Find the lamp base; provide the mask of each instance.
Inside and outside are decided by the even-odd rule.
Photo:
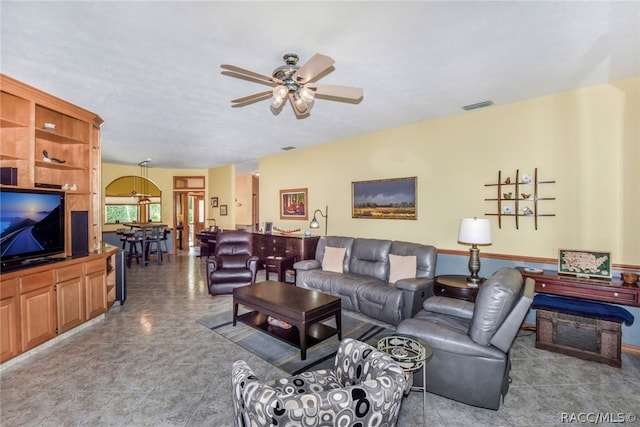
[[[467,286],[471,288],[476,288],[482,284],[486,278],[478,277],[467,276]]]

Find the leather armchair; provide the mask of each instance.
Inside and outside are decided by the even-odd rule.
[[[232,293],[234,288],[249,285],[255,283],[258,266],[258,257],[252,254],[252,234],[242,231],[227,231],[218,234],[216,240],[215,253],[207,259],[207,270],[208,290],[211,295],[226,294]]]
[[[475,303],[439,296],[428,298],[414,318],[401,321],[396,332],[421,338],[431,346],[434,355],[426,365],[427,391],[471,405],[496,410],[500,407],[500,398],[508,393],[510,367],[509,350],[532,302],[534,281],[528,278],[525,284],[520,272],[512,268],[502,268],[485,281],[479,290]],[[422,375],[415,375],[414,381],[421,383]]]
[[[246,362],[241,360],[234,363],[232,374],[233,400],[236,426],[304,426],[308,427],[344,425],[353,426],[378,425],[391,427],[396,425],[407,380],[402,369],[386,354],[362,342],[348,338],[341,341],[335,360],[334,368],[302,373],[295,376],[264,382],[256,376]]]

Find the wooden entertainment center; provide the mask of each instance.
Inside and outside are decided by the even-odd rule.
[[[97,115],[0,73],[0,165],[2,169],[2,187],[28,189],[54,189],[65,193],[65,254],[60,254],[61,258],[33,266],[27,265],[13,271],[2,271],[0,281],[0,364],[106,312],[116,299],[115,283],[116,255],[118,248],[100,243],[102,226],[100,187],[101,171],[100,126],[104,121]],[[83,248],[86,255],[73,254],[72,249]],[[78,213],[85,218],[78,223],[71,221]]]

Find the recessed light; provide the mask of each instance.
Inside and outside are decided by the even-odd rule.
[[[483,108],[490,106],[494,104],[492,100],[486,100],[488,101],[484,101],[476,103],[463,106],[462,109],[467,111],[476,109]]]

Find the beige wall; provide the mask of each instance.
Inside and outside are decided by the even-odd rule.
[[[235,178],[235,199],[236,211],[235,215],[236,219],[236,225],[240,225],[251,226],[252,222],[252,205],[253,183],[253,179],[252,175],[243,175]]]
[[[216,225],[223,229],[235,229],[235,211],[236,207],[235,200],[235,165],[227,165],[220,167],[208,170],[208,187],[210,190],[210,197],[218,197],[219,203],[219,207],[213,209],[210,203],[207,204],[207,218],[212,218],[216,220]],[[220,206],[227,205],[227,216],[220,215]]]
[[[557,197],[555,201],[539,202],[540,213],[555,213],[555,217],[539,217],[537,232],[532,218],[520,218],[520,229],[516,231],[514,218],[505,218],[499,230],[496,217],[491,216],[494,244],[481,250],[490,253],[555,258],[559,248],[610,251],[615,264],[640,264],[640,107],[640,77],[628,80],[481,110],[292,151],[260,159],[260,221],[270,221],[283,229],[308,228],[308,221],[279,220],[279,189],[308,187],[310,211],[329,205],[329,234],[395,239],[433,244],[441,249],[468,250],[456,242],[459,218],[478,216],[497,211],[496,203],[483,200],[495,196],[495,188],[483,185],[496,182],[498,173],[514,178],[516,169],[531,174],[537,167],[540,180],[556,180],[555,184],[540,187],[541,196]],[[418,216],[417,221],[358,219],[351,218],[351,181],[418,176],[417,196]],[[322,218],[320,232],[325,229]]]

